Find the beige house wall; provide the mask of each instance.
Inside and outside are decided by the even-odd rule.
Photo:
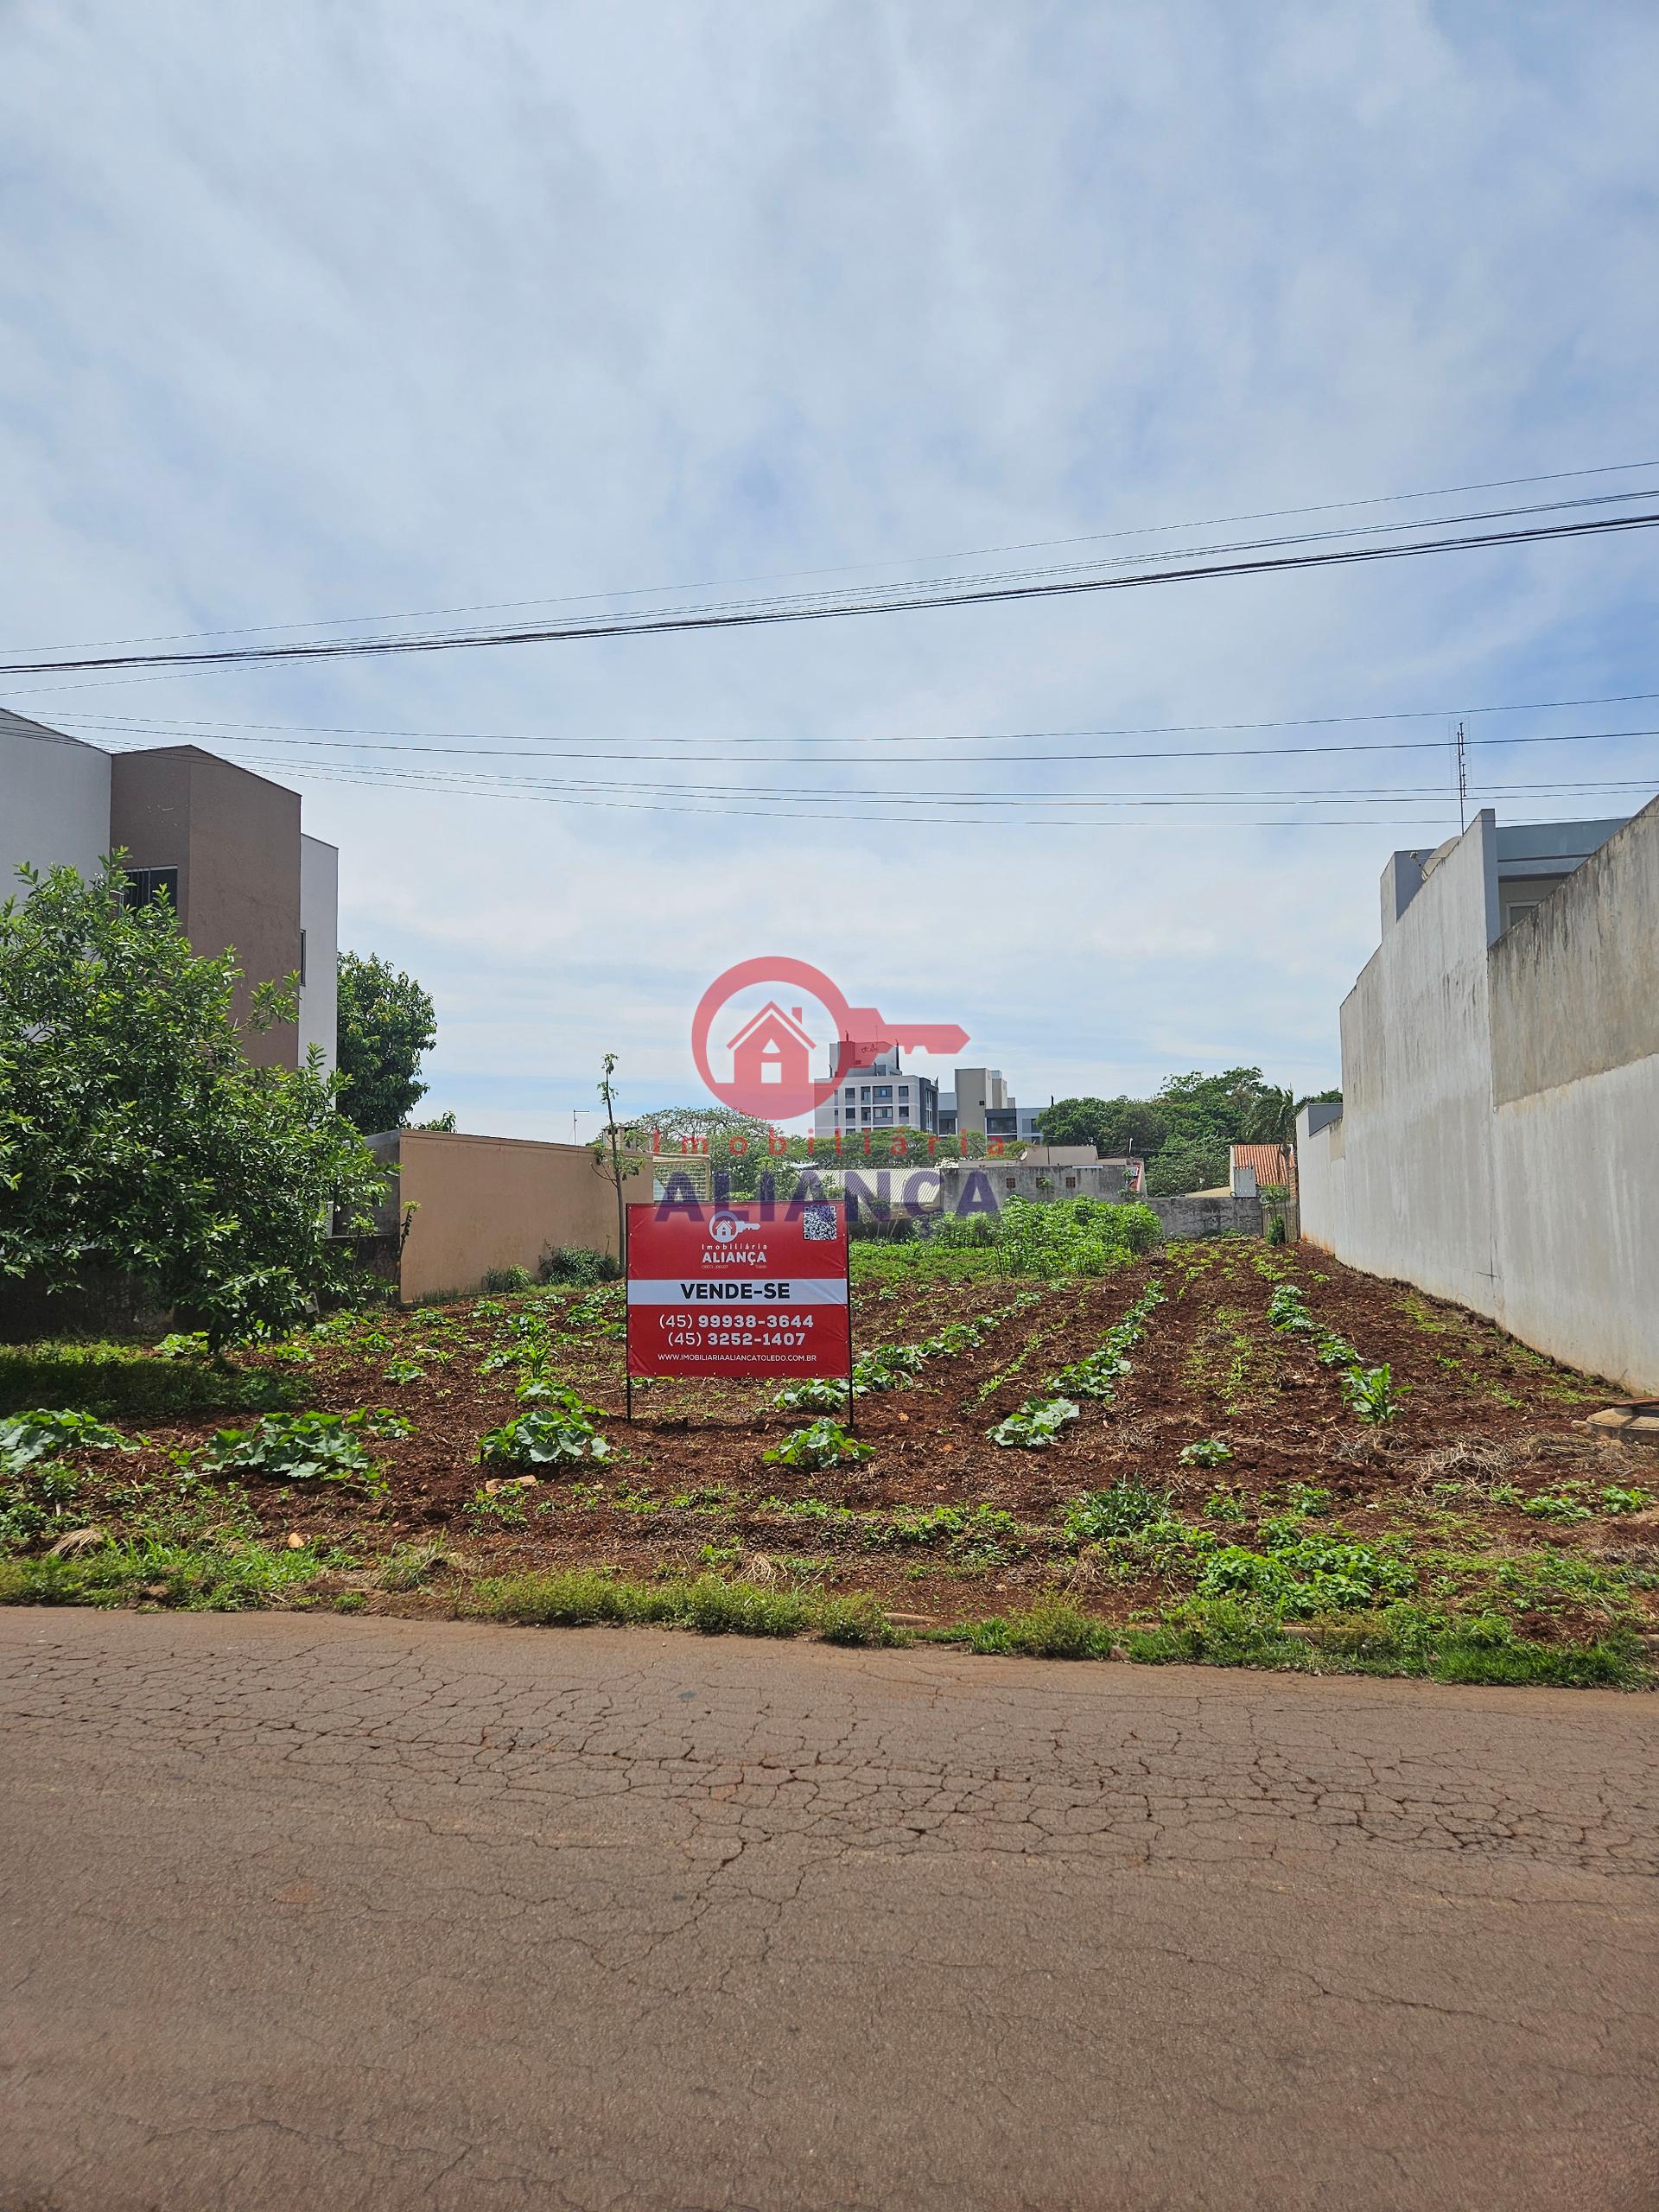
[[[488,1270],[518,1265],[533,1270],[548,1246],[569,1245],[617,1252],[616,1189],[585,1146],[404,1129],[394,1140],[400,1172],[393,1187],[398,1217],[411,1205],[416,1209],[402,1257],[399,1294],[405,1302],[446,1290],[475,1290]],[[627,1203],[649,1201],[653,1192],[648,1173],[625,1179],[623,1196]]]

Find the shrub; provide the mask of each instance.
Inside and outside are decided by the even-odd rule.
[[[786,1385],[774,1395],[772,1403],[779,1410],[822,1413],[832,1415],[847,1410],[849,1385],[823,1376]],[[855,1381],[852,1387],[855,1395],[861,1395],[861,1387]]]
[[[817,1471],[839,1465],[855,1463],[872,1456],[872,1448],[856,1440],[836,1421],[826,1416],[791,1433],[781,1446],[765,1452],[764,1459],[809,1471]]]
[[[342,1415],[318,1412],[287,1416],[269,1416],[248,1428],[219,1430],[207,1451],[206,1461],[215,1471],[257,1473],[289,1480],[348,1480],[371,1474],[375,1462],[365,1441],[365,1437],[401,1437],[412,1433],[410,1425],[385,1408],[364,1408]]]
[[[0,907],[0,1274],[24,1278],[49,1294],[73,1289],[96,1275],[128,1278],[155,1305],[191,1312],[218,1343],[257,1324],[289,1327],[342,1279],[331,1222],[368,1229],[385,1176],[337,1103],[346,1082],[323,1075],[318,1057],[294,1071],[251,1065],[233,1004],[239,976],[234,954],[194,955],[168,901],[128,907],[124,872],[112,857],[100,878],[85,881],[73,868],[22,871],[28,893]],[[257,988],[250,1027],[294,1018],[295,1000],[284,987]]]
[[[157,1357],[137,1345],[87,1340],[0,1347],[0,1413],[41,1404],[81,1408],[104,1414],[183,1415],[196,1412],[276,1410],[294,1404],[297,1381],[264,1368],[238,1368],[184,1355]]]
[[[1373,1605],[1381,1599],[1405,1597],[1415,1591],[1416,1577],[1402,1560],[1365,1545],[1320,1536],[1297,1536],[1260,1553],[1238,1545],[1220,1548],[1207,1558],[1197,1586],[1200,1597],[1255,1598],[1276,1613],[1299,1616]]]
[[[513,1265],[505,1268],[487,1269],[483,1275],[480,1287],[487,1294],[502,1294],[525,1292],[537,1287],[537,1277],[530,1269],[521,1265]]]
[[[1075,1402],[1063,1397],[1043,1398],[1034,1395],[1027,1399],[1019,1410],[1010,1414],[988,1432],[990,1440],[999,1446],[1030,1449],[1046,1449],[1065,1426],[1078,1418],[1079,1409]]]
[[[576,1246],[550,1246],[544,1250],[538,1263],[537,1273],[541,1283],[592,1287],[616,1281],[621,1274],[620,1263],[612,1253]]]
[[[1168,1521],[1169,1491],[1150,1488],[1136,1480],[1125,1478],[1103,1489],[1082,1495],[1068,1508],[1064,1524],[1066,1535],[1073,1541],[1092,1542],[1133,1534]]]
[[[87,1412],[36,1409],[0,1422],[0,1471],[15,1476],[41,1461],[91,1451],[130,1450],[136,1448],[128,1439]]]
[[[603,1460],[612,1455],[613,1447],[594,1427],[595,1408],[586,1406],[577,1395],[567,1388],[535,1380],[521,1387],[519,1396],[533,1400],[546,1396],[551,1402],[531,1404],[531,1409],[484,1435],[480,1441],[480,1459],[485,1465],[498,1464],[528,1468]]]

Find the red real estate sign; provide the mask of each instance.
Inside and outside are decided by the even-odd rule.
[[[690,1205],[658,1203],[628,1206],[628,1363],[631,1376],[846,1376],[851,1365],[845,1209],[831,1204]]]

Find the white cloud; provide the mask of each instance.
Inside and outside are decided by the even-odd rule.
[[[1649,10],[1603,8],[1590,39],[1569,19],[1399,6],[785,6],[582,8],[499,0],[455,13],[173,3],[125,12],[83,3],[15,11],[0,29],[0,122],[13,152],[0,289],[0,463],[10,487],[3,576],[10,637],[24,645],[730,578],[1006,543],[1643,456],[1659,311],[1649,115],[1659,26]],[[1376,938],[1376,876],[1390,846],[1444,833],[1445,814],[1280,832],[1274,791],[1445,783],[1444,755],[1007,766],[890,740],[942,732],[1123,728],[1653,690],[1650,569],[1634,541],[849,624],[10,694],[20,709],[537,735],[666,760],[565,763],[569,775],[821,787],[816,820],[774,822],[365,789],[326,778],[327,748],[295,746],[309,826],[341,843],[345,938],[409,964],[435,988],[443,1027],[432,1102],[471,1101],[468,1123],[523,1134],[588,1103],[599,1051],[620,1050],[634,1103],[690,1093],[690,1009],[720,967],[767,949],[817,960],[855,998],[962,1023],[1024,1096],[1141,1084],[1171,1068],[1245,1059],[1312,1084],[1333,1074],[1337,1002]],[[850,788],[1261,792],[1236,823],[1110,829],[869,827]],[[1653,747],[1581,747],[1582,772],[1641,775]],[[1507,817],[1625,810],[1599,798],[1503,802]],[[1574,772],[1541,747],[1496,757],[1507,779]],[[813,739],[870,741],[838,769]],[[1449,721],[1357,733],[1445,737]]]

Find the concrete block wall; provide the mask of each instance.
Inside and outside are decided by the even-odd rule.
[[[1409,1282],[1489,1316],[1536,1348],[1633,1392],[1659,1391],[1659,800],[1614,834],[1575,874],[1500,938],[1497,933],[1495,831],[1487,813],[1427,868],[1414,898],[1390,924],[1385,899],[1383,942],[1343,1007],[1344,1113],[1321,1128],[1299,1117],[1298,1155],[1302,1237],[1367,1272]]]

